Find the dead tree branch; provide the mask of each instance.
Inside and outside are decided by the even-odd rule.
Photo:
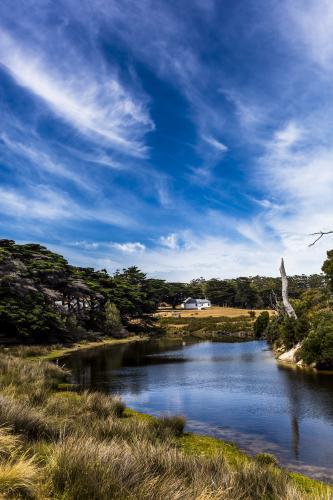
[[[289,301],[288,294],[288,281],[285,269],[283,257],[281,260],[280,272],[282,283],[282,296],[283,304],[285,311],[289,317],[296,319],[297,319],[297,316],[294,309],[290,303]]]
[[[310,247],[314,246],[322,237],[329,234],[333,234],[333,230],[329,230],[331,231],[321,231],[313,233],[311,233],[311,236],[319,236],[308,246]]]

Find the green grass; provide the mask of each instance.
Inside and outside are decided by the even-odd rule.
[[[194,336],[202,338],[209,338],[211,339],[230,336],[234,334],[237,339],[239,335],[252,336],[253,328],[253,319],[249,316],[227,317],[215,317],[211,316],[199,317],[187,317],[176,318],[170,317],[159,317],[159,324],[168,336]]]
[[[328,499],[333,493],[333,489],[299,474],[289,473],[273,464],[271,459],[253,459],[238,449],[235,445],[212,438],[184,432],[185,419],[179,416],[157,418],[128,409],[119,399],[97,392],[59,390],[59,386],[66,384],[67,372],[61,368],[44,361],[32,361],[28,358],[13,357],[8,355],[0,357],[0,498],[29,498],[39,500],[50,498],[65,500],[151,499],[162,500],[202,500],[265,499],[278,500]]]

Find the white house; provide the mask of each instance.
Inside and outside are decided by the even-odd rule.
[[[199,310],[211,307],[211,303],[210,300],[206,299],[197,299],[189,297],[181,304],[181,308],[188,310],[194,309]]]

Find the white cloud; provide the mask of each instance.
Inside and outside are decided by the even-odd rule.
[[[281,18],[281,30],[288,41],[292,42],[294,49],[300,51],[303,57],[308,57],[313,61],[325,69],[331,69],[333,61],[333,40],[332,36],[333,30],[333,3],[329,0],[295,0],[291,2],[284,0],[280,5],[282,8],[280,12]]]
[[[236,243],[221,237],[204,236],[194,238],[190,247],[173,248],[167,247],[147,248],[145,252],[138,252],[135,256],[135,264],[151,276],[160,277],[172,281],[187,281],[200,276],[207,278],[217,277],[222,278],[230,278],[243,275],[247,276],[254,275],[278,276],[280,260],[283,255],[286,260],[288,274],[303,273],[305,268],[309,272],[320,272],[320,268],[325,256],[325,251],[323,247],[319,247],[312,249],[308,248],[304,243],[299,241],[287,247],[268,239],[264,245],[252,241],[240,242]],[[120,263],[110,252],[103,252],[96,256],[95,266],[99,268],[106,267],[111,273],[117,268],[133,265],[133,253],[124,253]]]
[[[169,235],[160,237],[160,241],[162,245],[172,249],[174,249],[178,248],[178,235],[175,233],[170,233]]]
[[[121,252],[130,253],[130,254],[140,252],[144,252],[146,248],[145,245],[139,242],[129,242],[127,243],[115,243],[111,244],[115,249],[121,251]]]
[[[319,269],[325,256],[325,249],[332,244],[329,239],[310,249],[306,247],[312,240],[311,233],[324,229],[331,229],[333,225],[333,149],[330,144],[323,145],[312,144],[308,142],[304,145],[303,138],[312,135],[310,130],[303,131],[297,124],[293,123],[282,130],[277,131],[273,136],[272,140],[267,142],[266,151],[260,160],[257,175],[261,179],[266,191],[274,199],[278,199],[278,205],[268,203],[261,215],[261,219],[267,230],[274,234],[280,240],[279,244],[281,251],[288,255],[292,265],[297,268],[299,272],[310,272],[316,262]],[[301,264],[304,266],[302,271]]]
[[[283,128],[276,131],[274,135],[274,142],[271,146],[276,148],[280,150],[289,148],[293,146],[298,142],[299,142],[303,135],[303,131],[296,123],[291,121]]]
[[[76,241],[71,244],[72,246],[81,248],[85,250],[97,250],[100,246],[101,245],[97,242],[80,241]]]

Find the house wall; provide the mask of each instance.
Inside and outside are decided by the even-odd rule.
[[[184,304],[184,309],[189,310],[194,310],[198,309],[197,305],[194,303],[188,303]]]

